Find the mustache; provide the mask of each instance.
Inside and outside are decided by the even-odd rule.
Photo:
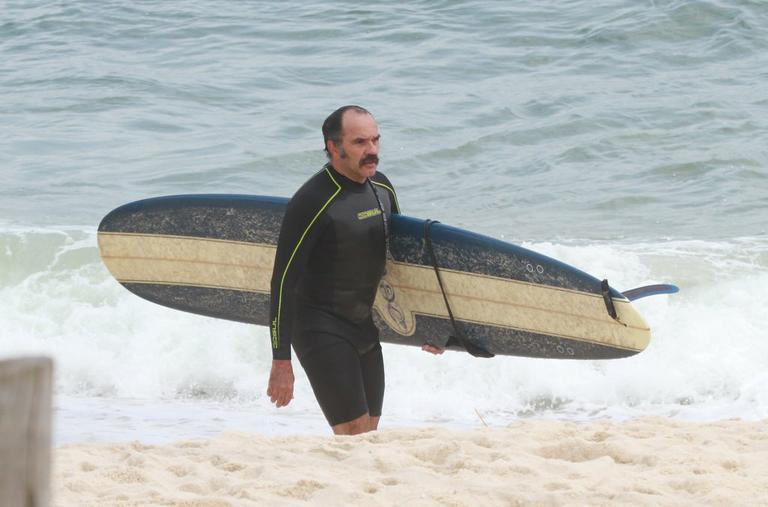
[[[362,166],[370,162],[373,162],[377,164],[379,163],[379,157],[376,155],[369,155],[360,160],[359,166]]]

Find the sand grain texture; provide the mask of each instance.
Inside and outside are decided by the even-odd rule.
[[[459,431],[440,429],[389,429],[357,437],[306,436],[273,438],[241,433],[227,433],[211,440],[195,440],[155,446],[137,442],[114,445],[70,445],[55,450],[53,494],[55,506],[175,506],[200,507],[316,505],[501,506],[530,505],[768,505],[768,421],[756,422],[730,421],[695,423],[658,418],[646,418],[620,423],[605,421],[586,423],[529,420],[515,423],[508,428]]]

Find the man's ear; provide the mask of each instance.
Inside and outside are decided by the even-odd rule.
[[[338,148],[335,143],[332,139],[328,139],[326,142],[326,147],[328,151],[332,158],[338,158],[339,156],[339,152]]]

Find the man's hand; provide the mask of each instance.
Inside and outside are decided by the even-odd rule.
[[[293,398],[294,380],[295,380],[292,368],[291,360],[273,360],[268,385],[267,394],[272,402],[279,408],[288,405]]]
[[[438,347],[430,344],[425,344],[422,346],[422,350],[430,353],[435,355],[439,355],[443,353],[444,349]]]

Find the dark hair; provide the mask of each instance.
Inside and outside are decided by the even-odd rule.
[[[370,112],[361,106],[353,105],[347,105],[339,108],[329,115],[325,120],[322,126],[322,130],[324,141],[324,149],[327,155],[330,157],[327,147],[327,142],[329,139],[338,145],[341,141],[342,133],[342,121],[344,113],[350,110],[363,114],[367,114],[373,116]]]

